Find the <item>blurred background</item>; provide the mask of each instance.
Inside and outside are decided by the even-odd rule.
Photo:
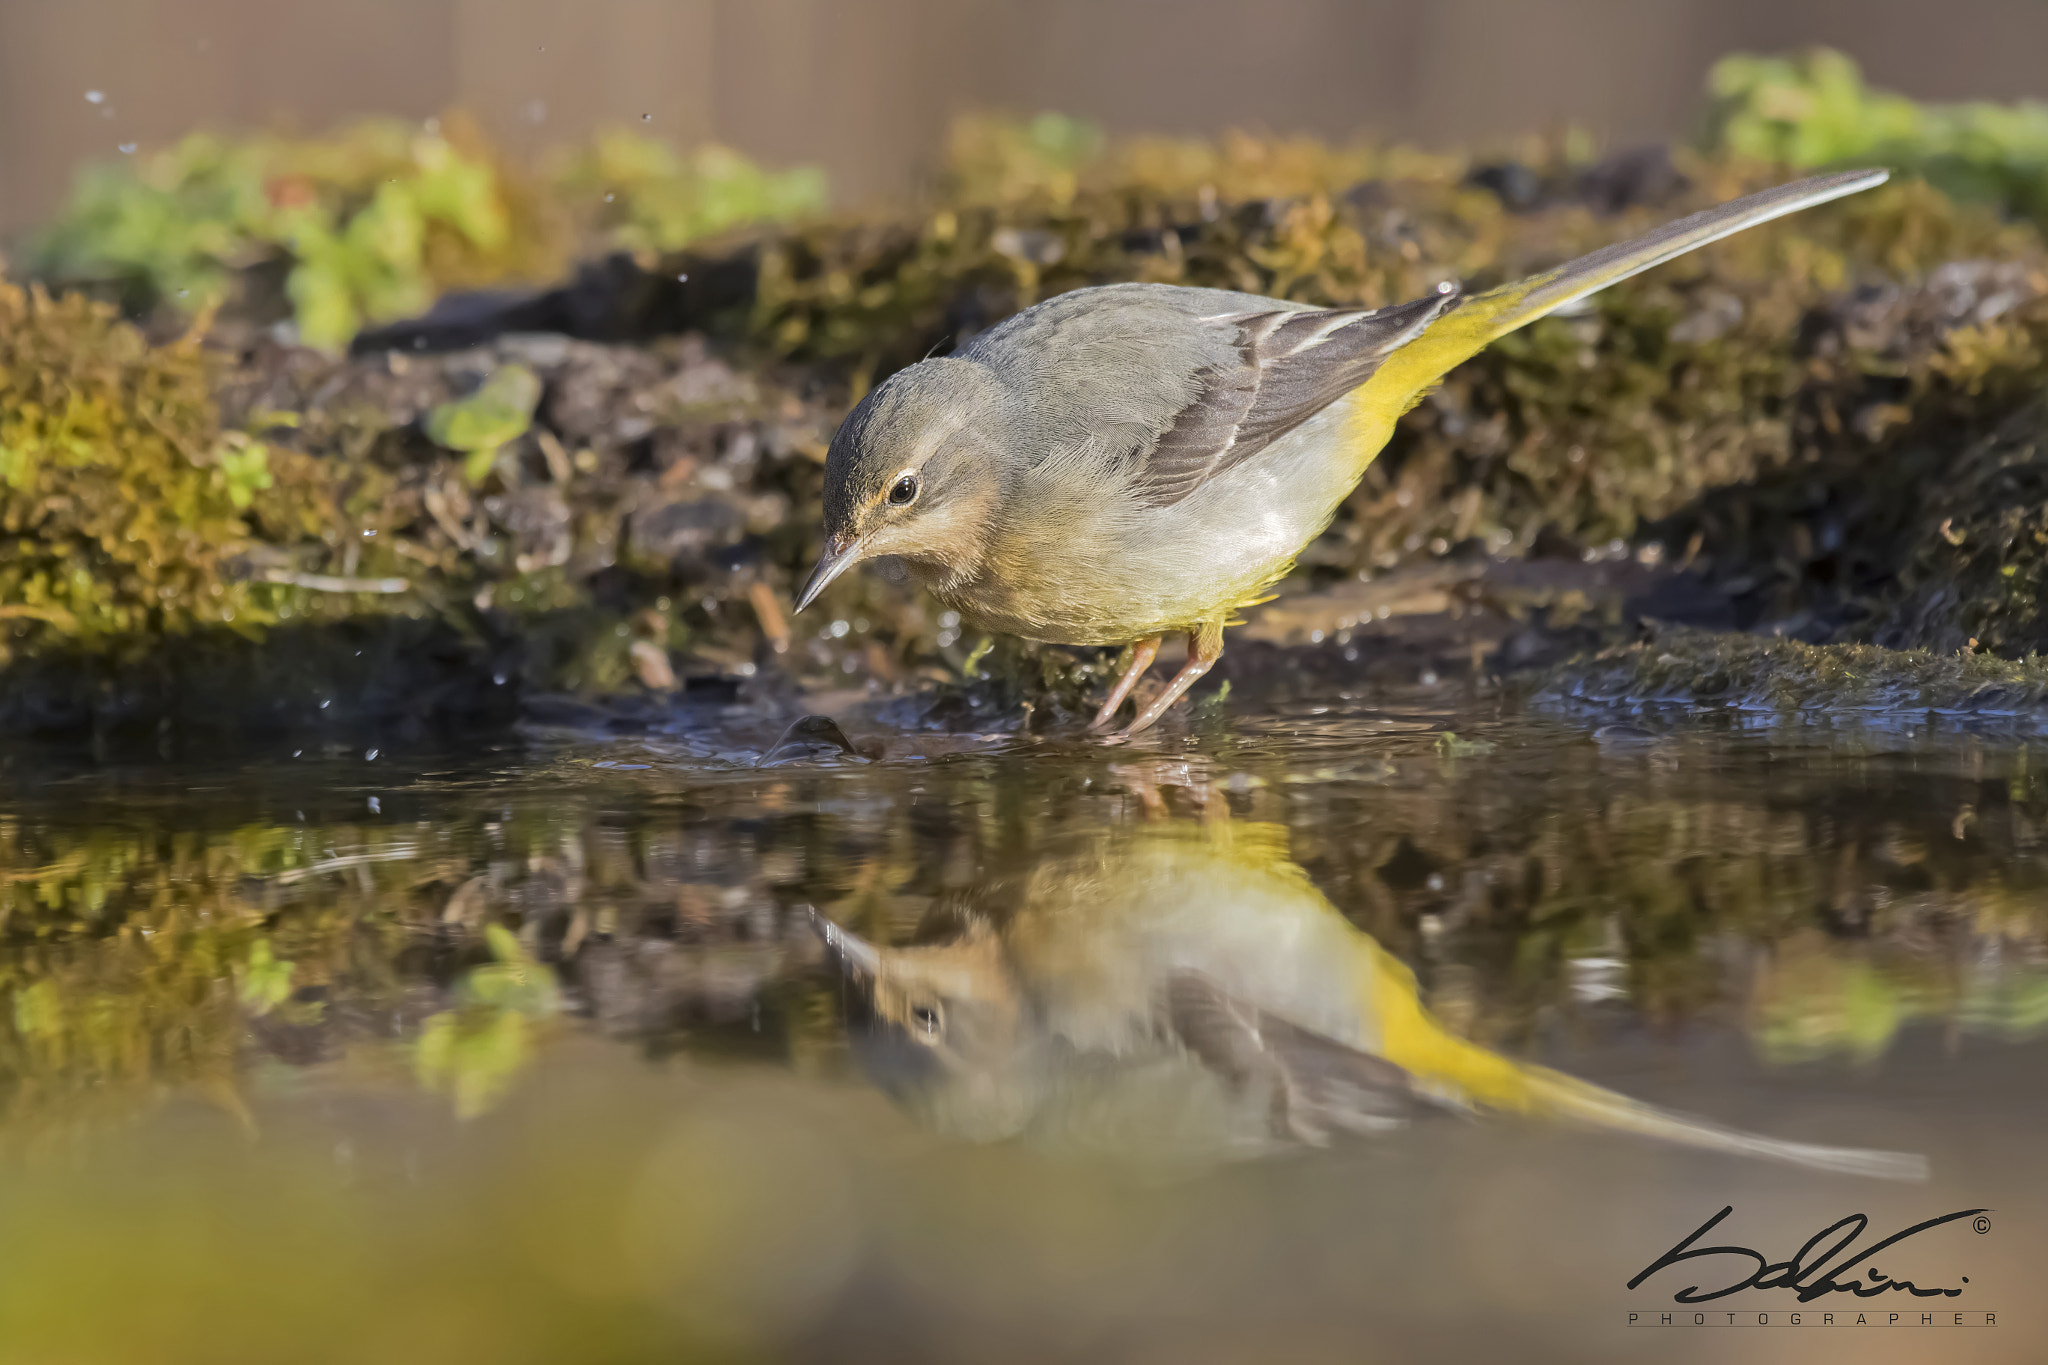
[[[0,6],[0,240],[16,238],[54,213],[81,165],[153,149],[194,129],[323,131],[368,114],[421,118],[457,108],[471,112],[494,143],[519,155],[586,138],[602,125],[632,125],[683,146],[714,139],[770,164],[820,166],[841,206],[905,193],[934,171],[949,117],[970,109],[1059,110],[1118,134],[1212,135],[1230,128],[1466,145],[1569,123],[1613,143],[1661,141],[1692,132],[1708,67],[1728,51],[1780,51],[1824,44],[1854,57],[1873,84],[1922,100],[2010,99],[2048,94],[2048,5],[2019,0],[1446,0],[1424,5],[1392,0],[766,0],[232,0],[9,0]]]

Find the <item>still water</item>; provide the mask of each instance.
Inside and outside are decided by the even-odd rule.
[[[2022,733],[1911,720],[1767,724],[1721,715],[1588,716],[1527,704],[1396,695],[1341,706],[1207,717],[1133,746],[848,728],[862,755],[803,745],[761,765],[779,726],[704,710],[632,737],[557,730],[462,754],[319,748],[236,761],[8,759],[0,834],[0,1361],[1138,1361],[2042,1359],[2048,1325],[2029,1273],[2048,1251],[2048,746]],[[1756,1288],[1693,1307],[1672,1296],[1741,1281],[1756,1262],[1700,1258],[1626,1284],[1725,1206],[1734,1211],[1701,1240],[1782,1260],[1848,1214],[1871,1220],[1848,1258],[1912,1224],[1971,1210],[1839,1273],[1865,1293]]]

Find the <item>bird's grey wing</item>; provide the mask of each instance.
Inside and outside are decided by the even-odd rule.
[[[1418,1088],[1410,1072],[1394,1063],[1297,1024],[1229,994],[1211,977],[1192,971],[1174,973],[1167,982],[1165,1002],[1169,1024],[1184,1046],[1239,1095],[1264,1095],[1274,1136],[1312,1145],[1324,1145],[1333,1133],[1368,1131],[1397,1125],[1419,1116],[1464,1111]]]
[[[1198,325],[1227,333],[1226,360],[1203,369],[1195,397],[1178,411],[1141,460],[1132,480],[1132,491],[1145,502],[1158,507],[1175,504],[1218,475],[1244,462],[1369,378],[1389,354],[1416,337],[1458,300],[1454,290],[1381,310],[1276,310],[1224,314],[1198,319]]]

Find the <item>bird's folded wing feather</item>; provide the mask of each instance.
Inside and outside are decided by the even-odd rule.
[[[1200,319],[1197,324],[1227,334],[1232,360],[1204,369],[1199,392],[1174,417],[1135,469],[1131,490],[1153,507],[1173,505],[1222,473],[1246,461],[1369,378],[1389,354],[1413,339],[1456,302],[1457,293],[1448,292],[1380,310],[1281,310],[1234,313]]]
[[[1465,1112],[1462,1107],[1419,1088],[1409,1072],[1394,1063],[1297,1024],[1229,994],[1217,981],[1203,974],[1186,970],[1170,976],[1164,996],[1169,1024],[1183,1046],[1239,1094],[1263,1092],[1274,1137],[1322,1146],[1334,1133],[1368,1131],[1430,1115]]]

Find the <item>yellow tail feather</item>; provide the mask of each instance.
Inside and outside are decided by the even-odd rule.
[[[1378,1034],[1380,1054],[1447,1098],[1465,1105],[1633,1133],[1689,1147],[1773,1160],[1844,1175],[1910,1181],[1928,1178],[1927,1159],[1913,1154],[1798,1143],[1745,1132],[1666,1111],[1542,1066],[1517,1062],[1450,1033],[1422,1004],[1413,972],[1377,944],[1366,943],[1363,987]]]
[[[1630,241],[1607,247],[1538,275],[1461,301],[1413,340],[1392,353],[1353,397],[1361,473],[1391,434],[1395,421],[1433,388],[1453,368],[1496,339],[1554,311],[1642,271],[1737,232],[1790,213],[1881,184],[1890,174],[1882,169],[1841,172],[1809,178],[1710,208]]]

